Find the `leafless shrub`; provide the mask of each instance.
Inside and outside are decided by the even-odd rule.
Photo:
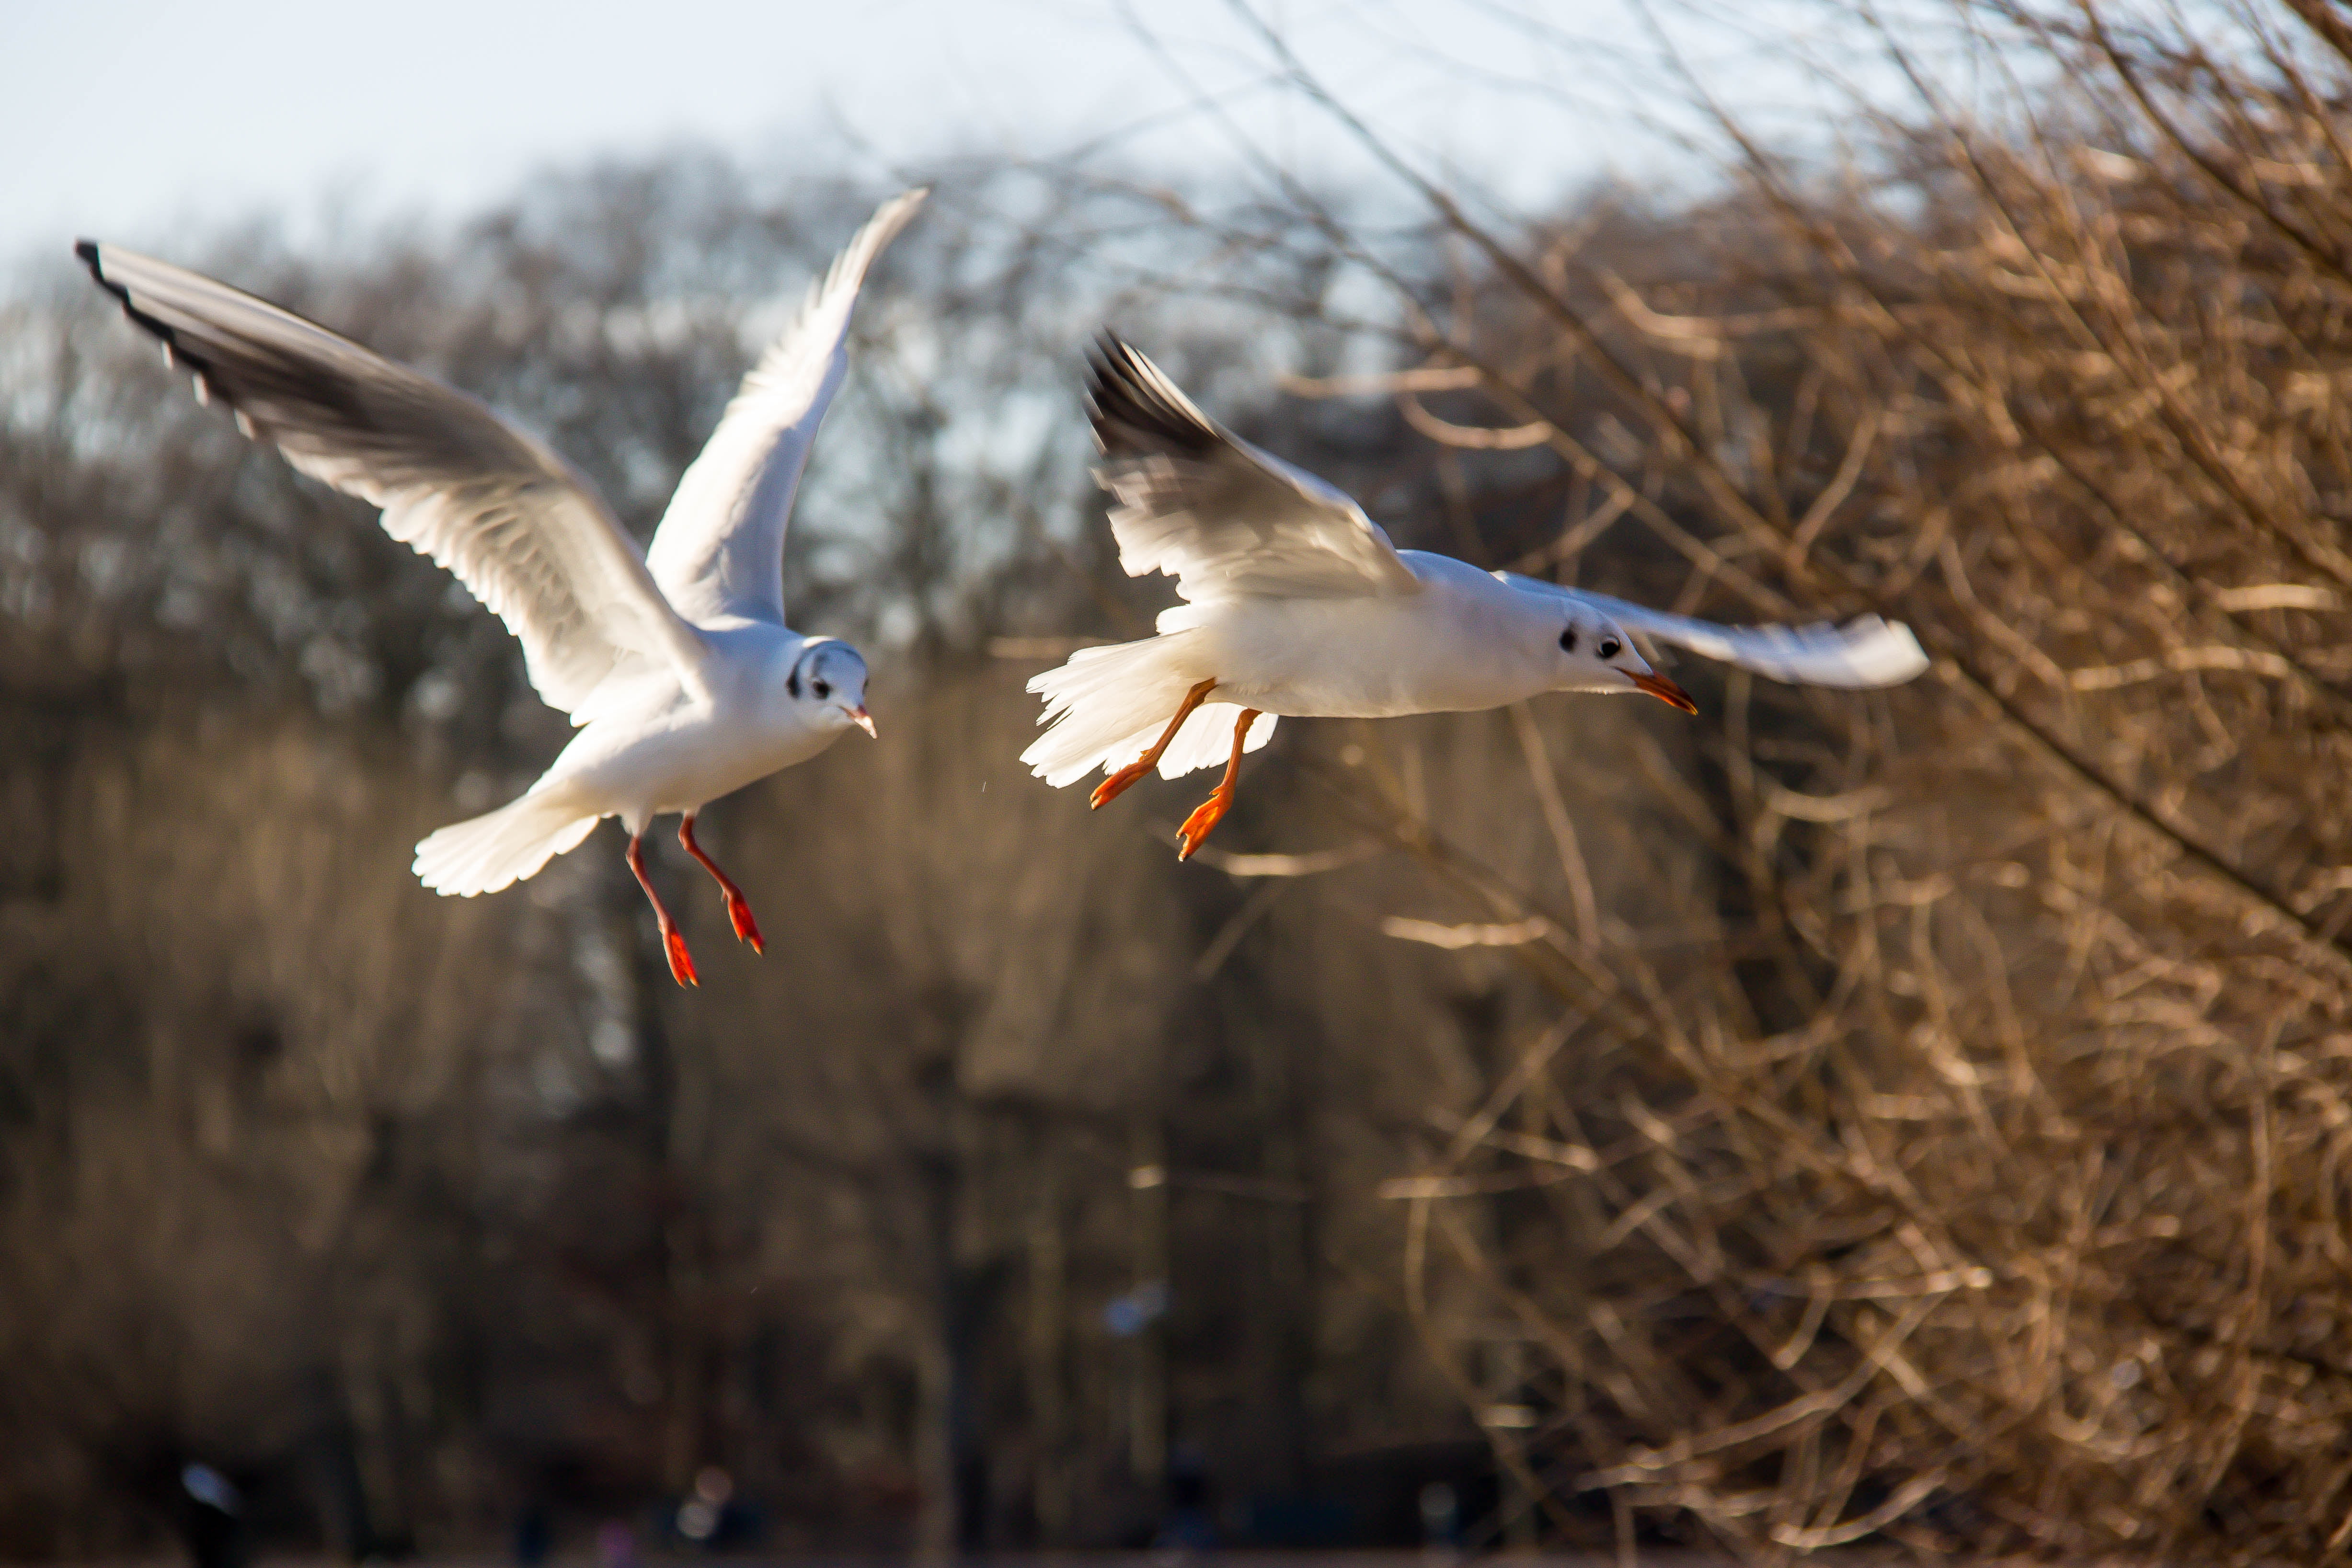
[[[1641,1511],[1768,1556],[1862,1541],[2229,1559],[2312,1558],[2346,1540],[2348,1479],[2337,1439],[2352,1404],[2341,1223],[2347,939],[2346,750],[2344,377],[2347,37],[2325,7],[2127,14],[2084,5],[1957,7],[1988,68],[2035,78],[1997,118],[1951,108],[1906,35],[1880,36],[1926,108],[1884,118],[1877,162],[1823,172],[1793,170],[1725,120],[1741,179],[1713,206],[1663,221],[1623,209],[1520,243],[1495,234],[1351,120],[1478,265],[1452,298],[1403,289],[1425,362],[1375,382],[1423,437],[1455,452],[1549,451],[1575,487],[1558,537],[1485,533],[1491,554],[1565,570],[1603,540],[1660,596],[1731,614],[1887,612],[1918,627],[1937,664],[1921,687],[1860,701],[1722,684],[1708,765],[1690,782],[1633,754],[1715,869],[1688,887],[1683,919],[1714,923],[1721,942],[1688,965],[1650,951],[1582,888],[1563,813],[1564,897],[1473,859],[1378,789],[1356,798],[1463,894],[1462,942],[1501,941],[1563,1009],[1387,1190],[1405,1207],[1408,1301],[1434,1351],[1560,1529],[1578,1493],[1606,1493],[1628,1549]],[[1266,46],[1302,95],[1348,114],[1267,33]],[[1560,766],[1530,738],[1528,788],[1542,801]],[[1336,247],[1381,271],[1353,230],[1328,225]]]

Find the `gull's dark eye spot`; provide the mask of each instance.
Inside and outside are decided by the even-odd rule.
[[[821,679],[812,682],[813,689],[816,697],[821,700],[828,698],[831,694],[831,685]]]
[[[1599,656],[1604,660],[1612,659],[1617,656],[1622,650],[1622,644],[1616,638],[1605,638],[1598,648]]]
[[[1563,651],[1573,653],[1576,648],[1577,639],[1576,629],[1571,626],[1563,632],[1559,639],[1559,645]]]

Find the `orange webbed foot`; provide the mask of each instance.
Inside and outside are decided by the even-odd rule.
[[[1233,797],[1230,791],[1220,789],[1193,810],[1179,829],[1180,861],[1189,860],[1222,820],[1230,808]]]
[[[699,986],[685,940],[648,878],[642,861],[642,830],[632,832],[626,851],[625,861],[654,911],[666,956],[675,981],[682,987]]]
[[[1089,801],[1090,809],[1097,810],[1117,798],[1134,783],[1150,771],[1156,759],[1145,759],[1126,766],[1105,779],[1092,792]]]
[[[1113,800],[1156,766],[1160,757],[1183,724],[1218,684],[1214,677],[1202,681],[1190,688],[1160,737],[1135,761],[1109,775],[1092,793],[1089,808],[1097,810]]]
[[[734,932],[740,941],[747,942],[757,954],[764,954],[764,944],[747,899],[730,889],[727,901],[728,911]]]
[[[673,978],[682,987],[698,987],[698,980],[686,943],[681,933],[672,928],[663,931],[664,945]]]
[[[1245,709],[1239,715],[1234,730],[1231,754],[1222,780],[1207,800],[1194,810],[1179,830],[1180,861],[1189,860],[1225,815],[1234,800],[1239,768],[1252,723],[1259,715],[1258,710]]]
[[[764,945],[747,899],[740,890],[700,847],[695,836],[696,812],[686,812],[682,818],[678,833],[679,842],[698,862],[701,864],[717,882],[722,893],[733,931],[739,941],[748,942],[756,953],[764,954]]]

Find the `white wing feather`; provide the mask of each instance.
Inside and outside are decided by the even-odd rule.
[[[247,436],[275,445],[296,469],[381,508],[385,531],[450,570],[521,642],[531,682],[547,702],[583,723],[598,687],[666,666],[698,691],[706,645],[662,598],[636,547],[583,478],[545,447],[505,423],[476,400],[288,311],[195,273],[112,246],[84,241],[77,248],[96,280],[120,299],[131,319],[163,341],[168,360],[195,374],[199,395],[228,402]]]
[[[682,614],[703,623],[731,616],[783,623],[782,560],[791,507],[814,440],[846,371],[848,322],[866,270],[918,209],[928,191],[917,188],[881,206],[814,286],[796,318],[747,375],[705,447],[683,476],[650,546],[647,560],[655,579]]]
[[[1495,576],[1517,590],[1585,604],[1609,616],[1636,637],[1648,637],[1787,683],[1841,688],[1879,688],[1908,682],[1927,669],[1929,662],[1909,627],[1871,614],[1857,618],[1842,628],[1823,622],[1802,626],[1732,627],[1648,609],[1616,598],[1500,571]]]
[[[1386,596],[1419,592],[1422,587],[1383,533],[1345,493],[1235,437],[1210,420],[1148,357],[1107,333],[1090,358],[1089,415],[1107,461],[1096,476],[1118,502],[1109,517],[1124,570],[1133,577],[1159,570],[1176,578],[1179,597],[1196,603],[1242,597],[1318,598]]]

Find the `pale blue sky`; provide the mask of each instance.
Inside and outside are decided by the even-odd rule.
[[[599,0],[403,0],[396,6],[314,1],[0,0],[0,152],[6,158],[0,257],[85,235],[157,240],[272,207],[300,215],[342,195],[368,212],[420,208],[441,214],[499,197],[534,167],[681,141],[706,141],[758,158],[873,170],[877,184],[943,154],[995,152],[1049,156],[1107,138],[1140,159],[1194,164],[1230,158],[1231,140],[1128,20],[1131,15],[1269,151],[1312,167],[1356,166],[1339,137],[1299,105],[1262,89],[1265,54],[1219,0],[674,0],[659,5]],[[1501,0],[1256,0],[1320,74],[1423,156],[1476,172],[1515,201],[1540,201],[1572,181],[1610,171],[1656,179],[1687,164],[1637,122],[1656,96],[1625,56],[1648,52],[1623,0],[1507,0],[1549,30],[1540,37],[1508,20]],[[1682,20],[1681,31],[1714,80],[1768,113],[1765,87],[1791,74],[1757,69],[1755,47],[1731,28]]]

